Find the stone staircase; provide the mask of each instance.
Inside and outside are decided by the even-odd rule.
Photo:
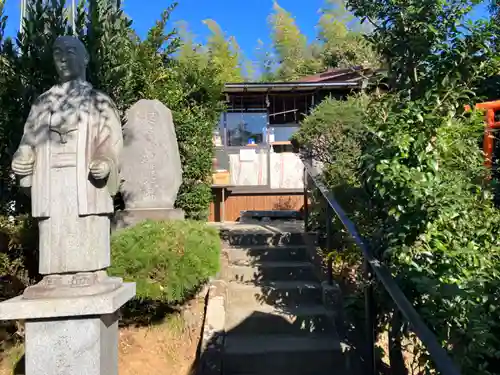
[[[221,365],[223,375],[349,375],[347,355],[349,348],[341,342],[335,328],[335,309],[327,308],[323,303],[324,291],[309,257],[301,228],[280,228],[274,225],[235,225],[221,230],[225,241],[224,263],[221,274],[225,287],[225,299],[224,338]]]

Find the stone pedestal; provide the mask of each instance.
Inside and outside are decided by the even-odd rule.
[[[147,220],[163,221],[164,220],[184,220],[184,214],[183,210],[179,209],[144,208],[139,208],[137,209],[125,209],[125,210],[116,212],[112,222],[112,229],[117,230],[136,225],[140,222]]]
[[[0,304],[0,320],[25,320],[25,357],[26,375],[118,375],[118,344],[119,334],[118,330],[119,310],[124,304],[135,296],[135,283],[124,283],[121,287],[111,292],[90,296],[70,298],[38,299],[29,300],[19,297],[8,300]]]

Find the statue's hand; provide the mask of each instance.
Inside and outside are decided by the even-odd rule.
[[[91,162],[89,167],[91,175],[96,179],[99,180],[105,179],[110,173],[110,166],[108,162],[103,160],[95,160]]]
[[[34,152],[30,149],[22,149],[20,148],[14,155],[12,163],[12,169],[15,174],[19,176],[27,176],[32,174],[33,172],[35,160],[35,156]]]

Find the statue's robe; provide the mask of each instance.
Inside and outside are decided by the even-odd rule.
[[[31,181],[32,216],[39,219],[40,239],[40,255],[39,270],[41,274],[52,274],[74,272],[86,272],[104,269],[110,266],[110,216],[114,210],[112,197],[119,189],[119,156],[124,143],[119,115],[111,99],[84,81],[73,81],[60,85],[56,85],[40,96],[32,107],[25,128],[19,151],[28,150],[34,151],[35,163]],[[110,167],[110,174],[104,181],[95,180],[90,174],[89,167],[93,160],[106,161]]]

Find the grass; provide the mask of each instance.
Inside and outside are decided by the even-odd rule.
[[[123,328],[120,332],[119,365],[119,375],[148,375],[152,374],[159,375],[188,375],[192,374],[201,333],[204,313],[204,298],[199,298],[184,313],[175,313],[167,316],[161,324],[144,327],[133,327]]]
[[[17,344],[11,347],[1,354],[0,359],[0,375],[11,375],[15,372],[13,370],[22,358],[24,354],[24,344]]]

